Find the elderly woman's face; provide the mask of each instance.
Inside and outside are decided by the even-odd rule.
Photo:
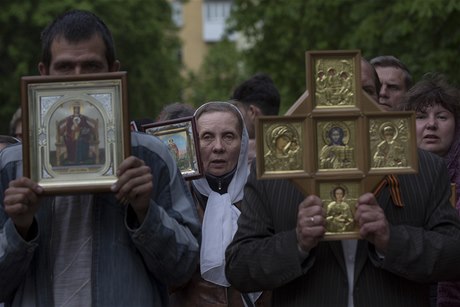
[[[451,145],[454,140],[455,132],[455,119],[453,114],[448,110],[436,103],[433,107],[428,107],[422,112],[416,112],[416,126],[417,146],[423,149],[434,153],[440,156],[445,156],[450,148]]]
[[[202,114],[197,121],[197,127],[200,143],[200,152],[205,172],[215,176],[221,176],[226,174],[233,170],[237,164],[239,156],[241,144],[241,133],[238,127],[238,120],[234,114],[230,112],[219,112],[211,112]]]

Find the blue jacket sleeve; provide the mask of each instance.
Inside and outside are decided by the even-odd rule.
[[[134,212],[128,206],[127,226],[134,243],[142,255],[147,267],[158,279],[167,284],[178,284],[184,282],[190,278],[196,268],[199,254],[199,246],[198,242],[201,228],[196,210],[189,191],[179,171],[166,146],[157,138],[149,135],[134,133],[132,136],[133,154],[144,160],[147,165],[152,169],[154,189],[148,213],[142,225],[136,225]]]

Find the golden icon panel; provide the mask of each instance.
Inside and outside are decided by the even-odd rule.
[[[415,139],[415,116],[413,112],[386,112],[369,96],[361,88],[361,54],[359,50],[350,51],[310,51],[306,53],[307,89],[283,116],[262,116],[257,119],[256,128],[257,156],[257,175],[259,179],[290,179],[305,195],[317,194],[323,202],[326,213],[327,231],[324,240],[359,239],[359,228],[352,220],[356,201],[361,194],[372,191],[387,174],[401,174],[416,173],[418,169],[417,149]]]

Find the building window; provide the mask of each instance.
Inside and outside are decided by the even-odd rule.
[[[205,7],[206,13],[205,18],[206,20],[211,22],[216,21],[224,22],[225,24],[226,19],[229,17],[230,13],[231,5],[231,1],[208,1],[206,2],[205,3]]]
[[[206,42],[216,42],[221,40],[225,30],[226,21],[230,14],[232,4],[232,0],[209,0],[203,2],[203,37]]]
[[[182,27],[183,25],[183,5],[181,0],[174,0],[171,2],[172,18],[172,19],[174,23],[177,27]]]

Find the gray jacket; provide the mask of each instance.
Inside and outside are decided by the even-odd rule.
[[[152,170],[154,186],[149,211],[143,223],[139,226],[132,209],[120,205],[111,193],[94,194],[93,206],[92,289],[92,306],[167,306],[167,285],[180,283],[189,279],[197,265],[199,250],[197,241],[200,231],[200,226],[195,208],[181,175],[169,153],[166,146],[158,139],[141,133],[132,133],[132,154],[143,160]],[[3,204],[4,192],[8,186],[9,181],[22,175],[22,152],[21,144],[4,149],[0,155],[0,300],[16,306],[22,305],[53,306],[52,279],[52,257],[49,239],[53,230],[52,204],[55,197],[43,198],[32,229],[34,235],[32,241],[24,241],[5,212]]]

